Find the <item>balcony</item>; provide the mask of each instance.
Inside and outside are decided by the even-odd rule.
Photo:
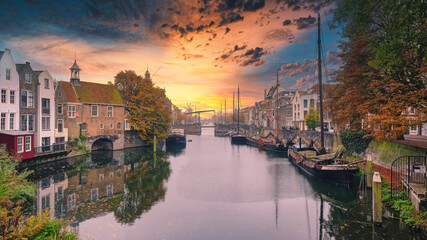
[[[66,143],[56,143],[52,145],[51,145],[36,147],[34,149],[34,155],[37,156],[49,154],[57,153],[66,151]]]

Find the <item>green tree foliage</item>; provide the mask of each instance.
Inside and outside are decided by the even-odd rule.
[[[359,1],[345,0],[336,0],[337,6],[334,15],[334,22],[338,24],[344,24],[343,36],[347,40],[341,45],[343,64],[335,80],[337,82],[331,98],[331,103],[338,125],[342,128],[347,127],[353,130],[363,129],[378,140],[393,140],[405,133],[409,126],[420,125],[427,115],[427,94],[425,73],[427,68],[425,47],[427,43],[426,5],[425,1],[413,0],[403,0],[375,1],[363,0]],[[416,110],[417,115],[407,118],[408,111],[410,107]]]
[[[310,109],[309,114],[308,113],[305,117],[305,121],[308,128],[308,129],[313,130],[315,130],[316,127],[320,127],[321,125],[320,117],[318,113],[315,109]]]
[[[49,212],[35,216],[29,216],[29,210],[32,204],[36,194],[36,189],[34,184],[25,180],[29,172],[20,172],[16,171],[17,162],[8,152],[5,145],[1,145],[0,148],[0,239],[77,239],[74,234],[64,232],[65,224],[62,220],[49,220]]]
[[[129,120],[131,126],[138,131],[140,137],[149,143],[152,143],[155,135],[160,140],[166,139],[168,135],[168,131],[172,120],[170,109],[168,107],[169,101],[165,94],[165,90],[154,85],[151,79],[143,79],[133,71],[120,71],[115,77],[115,86],[118,88],[122,98],[127,105],[127,109],[130,115]]]
[[[135,97],[139,92],[139,85],[142,81],[142,77],[141,76],[136,74],[135,71],[131,70],[124,70],[126,71],[121,71],[115,76],[114,80],[114,84],[117,89],[118,89],[119,93],[122,98],[126,105],[134,95]]]
[[[354,152],[359,154],[364,152],[367,148],[368,147],[371,140],[371,138],[367,137],[365,137],[367,133],[359,132],[353,132],[346,130],[348,131],[343,131],[340,133],[340,137],[343,144],[349,154],[355,153]]]

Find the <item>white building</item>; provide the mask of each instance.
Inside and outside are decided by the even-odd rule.
[[[305,125],[305,122],[302,109],[301,99],[302,95],[306,94],[306,91],[297,91],[293,97],[292,99],[293,111],[293,118],[294,126],[300,129],[301,130],[306,130],[304,129]]]
[[[48,71],[44,70],[45,71],[33,71],[38,80],[38,84],[37,88],[38,96],[37,121],[38,127],[35,129],[38,129],[35,136],[35,146],[48,145],[52,145],[55,141],[55,131],[57,130],[57,126],[55,123],[55,97],[54,80]]]
[[[18,74],[16,70],[16,66],[10,50],[6,48],[5,51],[0,51],[0,86],[1,90],[0,107],[0,130],[19,130],[19,124],[20,109],[19,105],[20,101],[19,96],[19,79]]]

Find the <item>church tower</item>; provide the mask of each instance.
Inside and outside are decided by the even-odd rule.
[[[145,73],[145,78],[147,79],[151,79],[150,76],[151,78],[150,73],[148,70],[148,66],[147,64],[147,69]]]
[[[70,82],[74,85],[76,86],[80,86],[80,79],[79,74],[80,76],[80,70],[81,70],[78,66],[75,59],[73,66],[70,68],[71,74]]]

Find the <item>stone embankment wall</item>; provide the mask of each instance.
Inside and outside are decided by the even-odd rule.
[[[427,149],[391,142],[380,142],[373,140],[369,145],[365,152],[365,153],[359,155],[365,159],[372,160],[373,164],[379,165],[384,168],[390,169],[393,161],[399,157],[404,156],[423,156],[427,155]]]
[[[145,141],[141,139],[136,130],[126,130],[124,136],[125,134],[124,141],[124,148],[129,148],[136,147],[147,146],[146,142]]]

